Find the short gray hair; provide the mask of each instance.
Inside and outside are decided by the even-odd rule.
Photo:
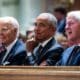
[[[69,17],[73,17],[77,20],[80,21],[80,11],[71,11],[67,13],[67,19]]]
[[[55,28],[57,25],[57,20],[55,16],[53,14],[49,13],[41,13],[38,17],[38,18],[41,17],[44,19],[44,18],[47,19]]]
[[[4,17],[0,17],[0,21],[2,22],[9,23],[12,25],[13,25],[13,27],[17,28],[17,33],[16,37],[19,37],[19,24],[17,20],[13,17],[9,17],[8,16]]]

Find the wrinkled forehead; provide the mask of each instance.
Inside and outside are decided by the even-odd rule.
[[[0,24],[11,24],[11,20],[8,19],[0,18]]]
[[[0,21],[0,28],[6,28],[11,29],[15,29],[15,27],[9,22]]]
[[[36,18],[35,22],[40,23],[49,23],[49,22],[48,18],[44,16],[45,17],[42,16],[40,16]]]
[[[15,18],[11,17],[1,17],[0,20],[0,25],[4,25],[16,28],[20,29],[19,28],[19,24],[17,20]]]
[[[78,22],[80,21],[73,16],[67,16],[66,18],[66,22],[71,21]]]

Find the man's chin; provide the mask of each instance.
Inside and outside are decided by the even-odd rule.
[[[74,41],[76,39],[72,37],[71,37],[67,39],[70,41]]]
[[[42,42],[42,39],[40,38],[36,38],[37,43],[38,42]]]

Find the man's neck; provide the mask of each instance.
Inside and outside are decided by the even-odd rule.
[[[79,45],[80,44],[80,40],[75,40],[77,41],[71,41],[69,42],[70,46],[75,45]]]

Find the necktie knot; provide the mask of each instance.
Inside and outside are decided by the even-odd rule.
[[[7,50],[6,49],[3,45],[0,44],[0,66],[2,63],[2,61],[5,54]]]
[[[75,51],[78,52],[80,51],[80,46],[75,46]]]
[[[6,50],[5,46],[4,46],[0,44],[0,53],[5,53],[6,51]]]
[[[38,49],[39,53],[41,52],[43,47],[42,46],[41,44]]]

